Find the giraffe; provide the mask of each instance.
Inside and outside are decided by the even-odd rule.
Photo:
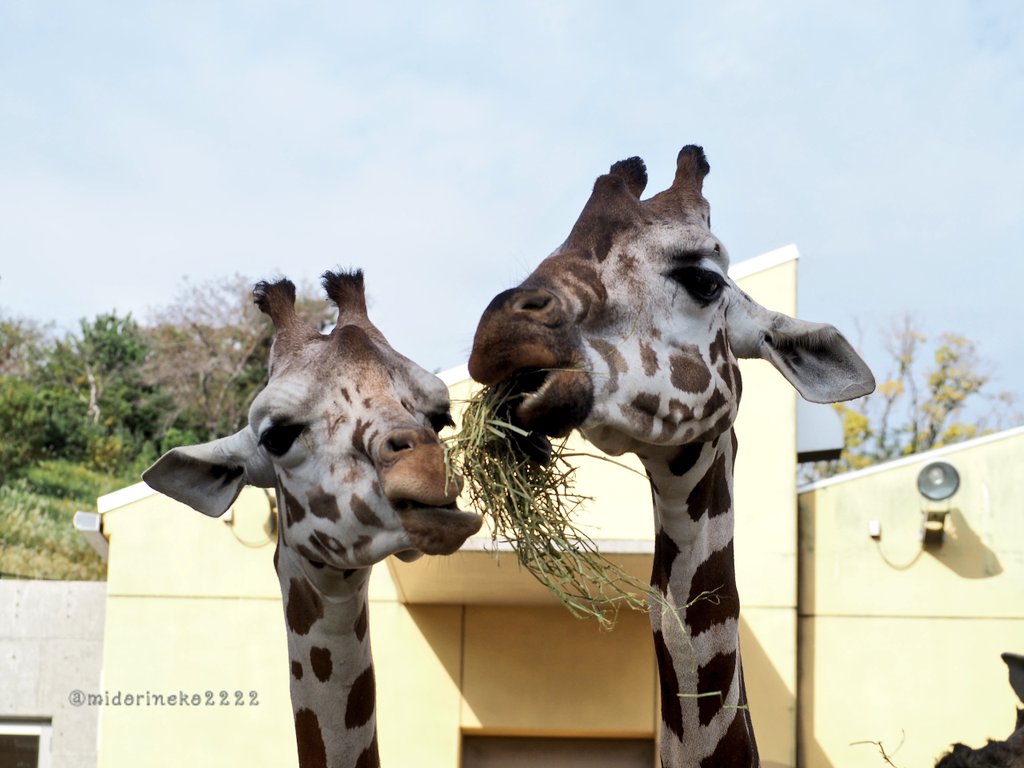
[[[423,554],[450,554],[481,527],[481,517],[455,508],[462,478],[448,478],[438,431],[452,424],[447,386],[393,349],[368,318],[362,272],[324,274],[323,283],[329,298],[338,306],[338,319],[331,333],[322,334],[296,317],[294,284],[286,280],[256,285],[255,303],[275,324],[268,383],[251,404],[248,425],[233,436],[169,451],[142,475],[151,487],[208,515],[221,516],[247,484],[276,489],[280,517],[274,563],[282,590],[290,667],[290,688],[300,768],[369,768],[379,765],[375,708],[375,684],[369,637],[368,586],[371,566],[391,553],[408,562]]]
[[[469,374],[485,385],[516,378],[522,396],[512,415],[523,427],[555,438],[576,429],[607,454],[633,452],[644,464],[652,489],[656,536],[651,588],[662,596],[650,613],[661,694],[660,754],[663,766],[756,766],[760,764],[744,689],[738,638],[739,603],[733,561],[733,465],[737,448],[733,425],[742,389],[737,358],[759,357],[770,361],[808,401],[831,402],[862,396],[875,388],[872,373],[833,326],[808,323],[763,308],[740,290],[727,274],[729,259],[725,246],[710,232],[709,206],[703,196],[703,181],[710,168],[700,146],[682,148],[671,187],[643,201],[647,168],[638,156],[620,162],[599,178],[568,238],[517,287],[496,295],[479,321],[469,361]]]

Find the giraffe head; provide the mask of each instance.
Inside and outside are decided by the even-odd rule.
[[[286,280],[257,284],[254,293],[257,305],[274,323],[276,334],[272,348],[269,381],[250,406],[249,424],[235,435],[199,445],[173,448],[144,473],[143,479],[152,487],[208,515],[218,516],[228,509],[246,484],[277,489],[280,509],[281,543],[318,568],[324,564],[341,569],[366,567],[394,553],[407,560],[425,554],[450,554],[482,525],[479,516],[457,510],[455,501],[462,484],[461,478],[448,476],[438,432],[451,423],[449,395],[443,382],[391,348],[367,315],[362,272],[324,274],[324,287],[340,312],[334,329],[325,335],[296,316],[294,284]]]
[[[709,207],[701,189],[709,168],[702,148],[688,145],[679,152],[674,182],[667,190],[641,201],[648,177],[642,159],[635,157],[617,163],[596,181],[591,196],[565,242],[518,287],[499,294],[488,306],[478,326],[469,363],[470,375],[487,385],[518,375],[524,395],[514,415],[524,426],[555,437],[577,428],[610,453],[704,441],[728,429],[735,418],[741,387],[736,358],[760,357],[772,363],[808,401],[831,402],[862,396],[875,388],[872,374],[847,341],[832,326],[808,323],[763,308],[742,292],[728,276],[729,256],[710,228]]]

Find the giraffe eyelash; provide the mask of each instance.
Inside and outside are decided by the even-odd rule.
[[[280,457],[286,453],[306,428],[305,424],[283,424],[271,426],[263,432],[259,439],[259,444],[274,456]]]
[[[427,417],[433,430],[438,434],[446,427],[454,427],[455,423],[451,415],[450,410],[429,415]]]
[[[716,272],[695,266],[676,267],[665,274],[667,277],[680,285],[696,300],[705,306],[718,297],[725,285],[725,280]]]

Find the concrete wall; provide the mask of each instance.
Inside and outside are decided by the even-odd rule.
[[[94,706],[72,704],[78,700],[76,691],[91,692],[100,689],[106,585],[101,582],[75,582],[0,580],[0,720],[17,719],[51,721],[50,768],[84,768],[97,765],[97,728],[99,709]]]
[[[981,746],[987,738],[1005,738],[1013,728],[1016,702],[1000,652],[1024,652],[1024,473],[1024,428],[815,484],[799,495],[801,538],[801,730],[802,764],[810,768],[873,768],[879,764],[878,747],[850,743],[880,740],[890,754],[902,744],[894,759],[899,765],[929,765],[955,741]],[[948,503],[929,504],[934,508],[948,507],[947,538],[941,546],[923,549],[918,539],[923,504],[916,488],[916,477],[925,464],[938,459],[951,463],[960,473],[961,487]],[[867,534],[870,520],[881,522],[882,537],[877,543]]]

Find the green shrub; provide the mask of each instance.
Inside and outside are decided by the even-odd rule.
[[[83,505],[71,499],[58,499],[35,492],[25,478],[0,486],[0,573],[35,578],[101,580],[105,578],[105,564],[80,533],[74,529],[72,521],[75,511],[84,505],[92,509],[93,504]]]
[[[126,484],[124,478],[115,477],[108,473],[94,470],[82,465],[60,460],[42,461],[21,473],[27,489],[42,496],[73,500],[85,505],[92,509],[95,505],[97,497],[121,488]]]

